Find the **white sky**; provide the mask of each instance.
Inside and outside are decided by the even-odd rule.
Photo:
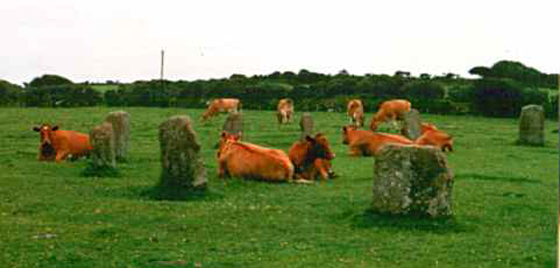
[[[269,74],[275,71],[292,71],[297,73],[300,69],[331,74],[344,69],[353,74],[362,75],[366,73],[391,74],[398,70],[409,71],[415,76],[421,73],[438,74],[452,72],[468,77],[468,70],[477,65],[489,66],[502,59],[515,60],[548,73],[560,73],[560,2],[538,0],[528,1],[372,1],[303,1],[250,1],[242,0],[230,1],[208,0],[203,1],[79,0],[16,0],[2,2],[0,24],[0,79],[21,84],[43,74],[58,74],[77,82],[115,80],[126,82],[159,78],[160,50],[165,49],[165,78],[172,80],[187,80],[228,77],[234,73],[247,74]]]

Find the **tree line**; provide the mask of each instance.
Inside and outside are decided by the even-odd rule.
[[[295,100],[296,109],[300,111],[344,111],[348,100],[354,98],[363,99],[366,111],[375,111],[379,103],[388,99],[403,98],[411,100],[413,106],[422,112],[446,114],[478,114],[487,116],[506,117],[518,116],[522,106],[528,104],[539,104],[544,106],[549,116],[557,118],[558,95],[551,95],[547,89],[558,89],[558,74],[546,74],[517,62],[511,61],[500,61],[490,67],[476,66],[468,72],[480,77],[476,79],[467,79],[451,73],[438,76],[423,74],[417,77],[412,77],[408,71],[397,71],[394,75],[379,74],[353,75],[344,70],[334,75],[321,74],[303,69],[298,72],[276,72],[266,75],[247,76],[240,74],[234,74],[227,78],[189,81],[172,81],[164,80],[138,81],[126,84],[120,84],[114,89],[101,92],[97,90],[89,83],[74,83],[68,79],[57,75],[45,75],[36,78],[22,87],[0,80],[0,105],[5,106],[36,107],[73,107],[102,105],[113,106],[131,106],[205,108],[208,100],[215,98],[232,97],[241,99],[245,109],[275,110],[279,98],[291,98]]]

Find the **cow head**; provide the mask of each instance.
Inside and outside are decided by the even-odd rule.
[[[226,146],[228,143],[235,142],[241,140],[242,133],[241,132],[238,134],[231,134],[224,131],[222,131],[220,139],[218,145],[217,157],[219,157],[222,152],[226,147]]]
[[[375,131],[380,124],[383,123],[383,120],[380,119],[376,116],[375,115],[372,119],[370,126],[371,131]]]
[[[306,137],[306,141],[310,143],[311,145],[311,153],[317,158],[331,160],[335,158],[335,153],[333,153],[331,149],[327,139],[326,136],[321,133],[317,133],[315,137],[307,136]]]
[[[347,145],[350,143],[350,139],[349,136],[350,136],[352,132],[356,130],[356,127],[352,125],[348,125],[350,126],[343,126],[342,131],[343,129],[343,139],[342,143],[346,145]]]
[[[46,156],[51,156],[55,154],[55,150],[53,144],[55,133],[59,128],[58,126],[54,126],[52,127],[48,124],[43,124],[39,127],[34,127],[33,130],[39,132],[40,132],[40,149],[41,155]]]

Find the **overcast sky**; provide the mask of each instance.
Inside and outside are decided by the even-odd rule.
[[[450,72],[468,76],[468,70],[477,65],[489,66],[502,59],[516,60],[547,73],[560,73],[560,5],[554,1],[355,1],[291,1],[229,1],[207,0],[203,1],[61,0],[40,1],[19,0],[2,2],[0,57],[0,79],[21,84],[43,74],[59,74],[76,82],[116,80],[126,82],[160,78],[160,50],[165,49],[165,78],[172,80],[187,80],[228,77],[232,74],[269,74],[275,71],[298,71],[302,69],[323,73],[334,74],[343,69],[353,74],[362,75],[366,73],[391,74],[398,70],[409,71],[415,76],[421,73],[438,74]]]

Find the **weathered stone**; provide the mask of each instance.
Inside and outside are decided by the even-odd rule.
[[[414,141],[415,140],[422,134],[421,131],[421,124],[420,115],[419,111],[415,109],[411,109],[408,113],[405,114],[401,131],[401,134],[409,139]]]
[[[432,217],[447,216],[452,215],[452,198],[453,176],[447,165],[445,154],[435,147],[427,146],[388,144],[381,149],[374,162],[373,183],[373,210],[382,213],[409,215],[428,215]]]
[[[160,186],[165,187],[194,188],[204,189],[206,186],[206,170],[199,154],[200,146],[197,140],[195,131],[193,129],[190,117],[185,116],[173,116],[159,126],[159,139],[161,151],[161,156],[162,170],[160,180]]]
[[[539,105],[528,105],[523,107],[521,112],[519,126],[519,144],[543,146],[544,144],[544,120],[545,120],[543,107]]]
[[[223,126],[223,131],[224,131],[230,134],[239,134],[241,133],[243,128],[242,119],[242,114],[239,112],[233,112],[228,115],[228,116]]]
[[[130,134],[130,116],[128,112],[122,111],[116,111],[111,113],[106,117],[105,121],[111,123],[113,128],[113,132],[115,137],[115,150],[116,158],[120,160],[126,159],[128,151],[129,146]]]
[[[93,149],[91,154],[92,160],[93,165],[98,168],[109,167],[116,168],[115,143],[114,134],[113,129],[111,123],[105,122],[100,125],[93,128],[90,134],[90,138]]]
[[[311,136],[314,135],[314,129],[313,131],[314,126],[313,119],[310,113],[306,112],[304,112],[300,120],[300,128],[302,132],[300,139],[300,140],[304,140],[307,135]]]

